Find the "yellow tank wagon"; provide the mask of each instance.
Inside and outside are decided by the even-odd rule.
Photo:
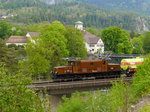
[[[120,65],[122,70],[125,71],[127,72],[125,73],[132,74],[136,71],[137,66],[143,64],[144,60],[145,59],[141,58],[137,57],[138,58],[128,59],[122,59],[122,60]]]

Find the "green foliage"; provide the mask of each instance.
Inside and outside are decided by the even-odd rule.
[[[67,27],[67,32],[65,37],[67,38],[67,48],[69,51],[69,57],[79,57],[83,58],[86,57],[87,53],[85,46],[84,39],[83,38],[83,34],[78,30],[74,28],[70,27],[68,29]]]
[[[144,37],[143,42],[143,48],[145,52],[146,53],[150,53],[150,32],[147,32]]]
[[[38,76],[42,77],[43,75],[45,76],[48,71],[50,67],[50,59],[52,58],[51,56],[53,55],[51,55],[53,51],[51,44],[49,42],[49,45],[42,42],[42,40],[38,40],[37,39],[36,44],[32,43],[28,43],[25,49],[27,54],[27,60],[25,60],[21,63],[22,67],[22,69],[23,71],[31,76],[37,77]]]
[[[105,93],[100,92],[102,91],[97,91],[96,93],[96,91],[89,95],[87,99],[89,100],[85,101],[86,103],[85,111],[88,112],[113,112],[110,110],[112,110],[110,106],[110,99],[108,93],[107,95],[108,92],[106,89],[107,92]]]
[[[66,29],[62,23],[58,21],[54,21],[52,24],[48,23],[49,24],[44,23],[39,25],[40,26],[36,27],[41,29],[41,34],[39,37],[35,37],[35,43],[31,43],[27,44],[26,48],[27,56],[27,60],[24,61],[22,65],[23,65],[22,69],[24,72],[24,73],[26,72],[32,76],[46,78],[50,76],[50,73],[53,67],[59,65],[60,65],[64,62],[61,59],[61,58],[68,57],[69,53],[68,49],[67,48],[67,39],[65,38],[66,30]]]
[[[31,24],[26,26],[25,28],[27,31],[28,32],[42,32],[43,31],[44,33],[44,28],[46,28],[50,26],[50,23],[48,22],[43,22],[39,24]]]
[[[68,25],[73,25],[75,21],[81,20],[84,24],[86,27],[90,27],[103,28],[111,26],[120,26],[124,29],[132,30],[136,30],[137,28],[141,27],[141,31],[144,29],[136,23],[139,22],[136,18],[140,17],[140,15],[135,13],[123,12],[115,12],[107,11],[98,7],[94,5],[91,5],[79,2],[65,2],[61,3],[58,5],[52,5],[50,6],[46,4],[42,3],[38,0],[30,1],[32,0],[11,0],[11,1],[4,3],[2,3],[1,11],[3,15],[7,15],[12,14],[16,15],[17,13],[17,16],[13,17],[9,17],[6,19],[12,22],[15,22],[23,24],[40,23],[44,21],[48,21],[53,22],[51,21],[57,20],[62,22]],[[148,17],[144,17],[142,16],[148,23],[149,19]]]
[[[23,36],[26,35],[27,32],[26,31],[25,27],[20,25],[15,24],[11,24],[11,28],[12,34],[11,35],[19,36]]]
[[[83,99],[80,95],[79,93],[76,94],[71,97],[71,99],[64,97],[64,100],[65,102],[59,106],[58,111],[59,112],[84,112],[85,101]]]
[[[114,83],[111,89],[111,91],[110,96],[109,96],[111,100],[110,101],[110,105],[112,109],[112,112],[122,111],[123,112],[127,112],[130,106],[130,103],[132,99],[131,100],[132,96],[131,98],[131,92],[132,92],[130,87],[129,84],[122,81],[120,83],[116,82]]]
[[[67,43],[67,39],[65,38],[66,30],[66,29],[62,23],[58,21],[54,21],[53,23],[52,21],[52,24],[45,28],[44,29],[42,32],[42,38],[45,42],[49,42],[49,41],[53,43],[53,44],[57,46],[57,48],[55,48],[56,52],[60,52],[55,54],[58,54],[55,56],[60,55],[62,57],[67,57],[69,53],[67,49],[65,48],[67,48],[66,43]]]
[[[7,47],[3,41],[4,40],[0,40],[0,64],[4,64],[4,68],[5,67],[8,69],[12,72],[16,72],[18,68],[18,59],[17,61],[18,56],[16,52],[14,52],[16,51],[12,49]]]
[[[14,24],[11,24],[5,21],[0,21],[0,39],[6,39],[10,37],[8,36],[15,35],[20,35],[18,36],[22,35],[25,35],[26,32],[24,30],[22,26]]]
[[[12,33],[11,26],[8,22],[2,21],[0,21],[0,39],[5,39],[9,37]]]
[[[42,7],[45,8],[43,7],[47,5],[43,3],[38,0],[32,0],[34,1],[26,0],[11,0],[8,2],[4,2],[3,4],[3,8],[6,9],[15,9],[24,7],[28,7],[39,6],[42,8]]]
[[[87,31],[95,35],[100,37],[101,36],[100,32],[101,34],[100,29],[92,28],[86,28]]]
[[[70,98],[65,98],[64,101],[65,99],[64,103],[60,104],[58,110],[58,112],[116,112],[120,111],[127,112],[129,110],[131,99],[130,93],[131,93],[130,87],[127,83],[123,83],[122,81],[119,83],[115,82],[114,84],[113,82],[113,86],[110,90],[106,90],[106,92],[105,93],[100,91],[95,92],[91,92],[90,94],[83,95],[78,93],[74,95],[69,99]]]
[[[13,53],[16,53],[16,58],[19,59],[17,60],[22,59],[26,57],[26,53],[23,45],[10,44],[6,46],[8,47],[8,48],[13,50]]]
[[[102,30],[102,38],[105,44],[105,50],[108,51],[113,51],[114,53],[121,54],[128,54],[132,53],[132,46],[130,42],[129,34],[124,30],[118,27],[117,27],[111,26],[113,27],[106,28]]]
[[[137,111],[139,112],[149,112],[150,110],[150,104],[148,105],[146,105],[142,107],[143,108]]]
[[[7,70],[2,67],[0,67],[0,100],[0,111],[5,112],[45,112],[44,107],[43,109],[42,101],[35,95],[37,94],[26,86],[30,84],[31,84],[31,80],[25,76],[18,74],[10,74]]]
[[[125,0],[127,1],[121,0],[104,0],[106,1],[100,0],[91,0],[93,1],[89,0],[78,0],[76,1],[81,1],[86,2],[88,3],[97,5],[103,8],[110,9],[108,10],[123,11],[129,11],[127,12],[132,11],[137,12],[143,14],[149,14],[150,8],[149,9],[150,1],[148,0],[141,0],[143,1],[139,0]]]
[[[140,33],[132,30],[128,33],[130,33],[130,36],[131,38],[138,37],[142,36]]]
[[[143,54],[144,53],[143,46],[143,36],[142,35],[139,37],[134,37],[132,40],[133,50],[133,54]]]
[[[141,96],[146,94],[149,93],[150,93],[150,73],[149,69],[150,71],[150,65],[149,67],[150,61],[150,56],[149,54],[145,60],[144,59],[144,64],[143,64],[140,66],[139,67],[137,70],[136,74],[133,78],[133,82],[132,86],[134,87],[132,87],[134,90],[134,96],[137,97],[141,97]]]

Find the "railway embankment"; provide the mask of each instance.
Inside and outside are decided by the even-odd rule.
[[[131,106],[131,112],[150,112],[150,94],[148,94],[148,95],[138,100],[136,104]]]

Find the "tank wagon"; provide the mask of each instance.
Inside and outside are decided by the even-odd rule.
[[[136,69],[139,65],[143,64],[144,60],[145,59],[141,58],[137,57],[138,58],[130,59],[122,59],[121,62],[120,66],[121,66],[123,73],[127,75],[128,76],[129,76],[133,75],[136,71]]]

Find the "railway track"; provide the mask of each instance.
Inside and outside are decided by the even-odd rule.
[[[85,81],[99,80],[109,80],[121,78],[117,76],[115,77],[114,75],[113,77],[109,77],[97,78],[97,79],[94,77],[87,78],[83,79],[73,79],[65,80],[61,80],[47,81],[37,82],[33,82],[32,85],[46,84],[60,83],[64,83],[68,82],[66,83],[71,82]]]
[[[37,87],[42,87],[51,86],[52,87],[58,86],[62,85],[60,86],[74,85],[80,85],[87,84],[87,85],[92,83],[97,84],[95,83],[100,83],[113,82],[118,81],[118,82],[122,79],[118,78],[111,78],[109,79],[100,79],[90,80],[74,81],[62,82],[50,81],[38,82],[32,83],[32,85],[30,86],[37,88],[35,87],[39,88]],[[130,77],[128,77],[122,80],[126,81],[132,81],[132,78]]]
[[[62,82],[58,82],[48,81],[40,82],[32,83],[34,84],[27,86],[31,89],[35,89],[37,92],[41,91],[48,92],[48,94],[53,95],[72,94],[71,93],[75,92],[90,91],[102,89],[108,88],[112,86],[112,82],[118,82],[122,79],[118,78],[110,78],[108,79],[104,79],[88,80],[76,81]],[[130,77],[128,77],[122,80],[125,82],[132,82],[132,78]]]

